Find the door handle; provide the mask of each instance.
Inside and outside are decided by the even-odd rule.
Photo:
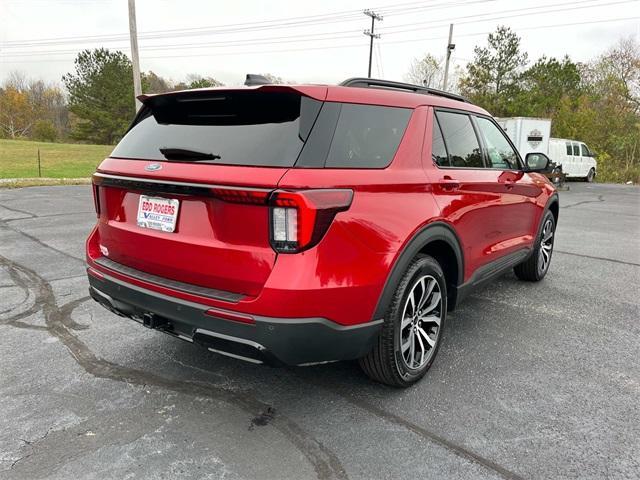
[[[439,182],[439,184],[443,190],[448,191],[454,191],[460,188],[460,181],[454,179],[447,175],[445,175]]]
[[[505,184],[506,189],[509,190],[513,189],[515,184],[515,182],[511,181],[506,181]]]

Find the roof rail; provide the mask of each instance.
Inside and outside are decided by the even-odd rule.
[[[416,93],[434,95],[468,103],[470,103],[468,99],[460,95],[428,87],[412,84],[386,80],[361,77],[354,77],[346,80],[339,84],[339,86],[369,88],[381,88],[410,91]]]

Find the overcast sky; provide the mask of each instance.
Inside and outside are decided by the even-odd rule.
[[[214,77],[228,84],[241,83],[246,73],[269,73],[300,82],[336,83],[348,77],[367,75],[368,39],[362,31],[370,27],[370,18],[361,13],[363,9],[371,9],[383,15],[383,20],[375,25],[381,35],[374,53],[373,76],[402,80],[413,58],[429,52],[437,56],[444,56],[449,23],[454,22],[455,63],[462,66],[473,57],[473,46],[486,43],[486,33],[501,25],[508,25],[521,36],[523,47],[533,61],[542,55],[559,57],[568,54],[574,61],[586,61],[607,49],[623,36],[640,36],[640,0],[429,0],[420,2],[384,0],[261,1],[255,0],[216,1],[210,0],[136,0],[141,68],[178,81],[191,73]],[[103,46],[129,53],[127,0],[0,0],[0,82],[10,71],[19,70],[30,76],[54,82],[73,68],[74,55],[82,49]]]

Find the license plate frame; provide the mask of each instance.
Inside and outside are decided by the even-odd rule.
[[[145,195],[140,195],[137,213],[137,224],[139,227],[169,233],[175,232],[180,204],[179,200],[175,199]]]

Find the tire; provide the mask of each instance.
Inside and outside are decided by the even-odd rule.
[[[440,345],[447,314],[447,297],[445,276],[438,262],[432,257],[425,255],[418,255],[410,264],[398,285],[390,304],[377,342],[372,351],[358,361],[360,366],[371,379],[395,387],[408,387],[421,379],[432,365]]]
[[[542,221],[542,227],[540,230],[533,253],[523,262],[514,267],[514,271],[516,275],[520,280],[537,282],[543,279],[547,273],[549,268],[553,251],[553,247],[555,236],[555,227],[556,229],[555,218],[552,212],[547,211]]]
[[[595,170],[592,168],[591,168],[588,173],[584,180],[588,183],[592,183],[594,181],[595,175]]]

